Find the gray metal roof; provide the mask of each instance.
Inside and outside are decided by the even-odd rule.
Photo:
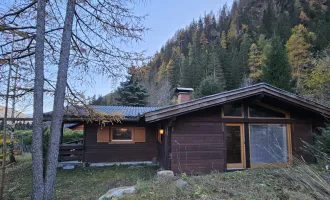
[[[121,113],[126,117],[136,117],[144,115],[147,111],[148,112],[160,109],[160,107],[143,107],[125,106],[93,106],[91,107],[100,112],[102,112],[108,114],[117,113]]]
[[[154,111],[158,109],[160,109],[160,107],[145,107],[125,106],[91,106],[89,107],[95,110],[95,111],[104,113],[105,114],[109,114],[120,113],[126,118],[136,118],[140,116],[142,116],[147,112]],[[66,117],[82,117],[88,114],[84,107],[66,107],[64,112]],[[48,113],[44,113],[44,116],[51,116],[53,112],[46,112]]]

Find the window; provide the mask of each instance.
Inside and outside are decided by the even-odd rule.
[[[289,134],[287,131],[287,125],[283,124],[250,124],[250,140],[251,162],[251,167],[256,167],[257,165],[270,164],[288,163],[290,159],[290,153],[289,149],[291,148],[291,143],[288,147],[289,141],[288,143]]]
[[[242,103],[240,102],[234,102],[232,103],[224,104],[223,107],[222,117],[243,117],[243,110]]]
[[[249,108],[249,117],[262,118],[289,118],[289,114],[284,111],[272,107],[267,105],[250,105]]]
[[[116,140],[123,141],[132,141],[133,139],[133,128],[128,128],[114,127],[116,128],[112,128],[112,141],[118,141]]]
[[[145,127],[111,127],[108,126],[104,127],[99,127],[97,135],[97,142],[100,143],[129,143],[146,142],[146,131]]]

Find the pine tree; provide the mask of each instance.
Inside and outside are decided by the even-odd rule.
[[[208,76],[203,80],[197,89],[194,95],[198,98],[201,97],[214,94],[219,93],[225,90],[225,85],[218,81],[220,80],[212,76]]]
[[[180,80],[181,78],[181,84],[182,82],[181,86],[186,87],[191,87],[191,71],[189,67],[189,60],[188,58],[183,55],[185,54],[181,54],[181,61],[182,71],[181,76]],[[191,48],[191,44],[189,43],[188,47],[189,49]]]
[[[121,83],[119,88],[117,90],[119,97],[115,100],[118,101],[118,105],[129,106],[143,106],[147,105],[147,99],[148,95],[146,89],[141,86],[136,79],[136,78],[134,74],[130,69],[127,77],[127,81]]]
[[[170,83],[173,89],[179,86],[180,85],[180,81],[182,70],[182,64],[180,48],[179,46],[175,46],[177,47],[173,47],[172,52],[171,61],[173,62],[168,64],[168,74]]]
[[[274,33],[274,23],[275,19],[274,6],[272,2],[268,0],[267,9],[265,9],[263,14],[262,23],[260,27],[261,33],[265,34],[268,38],[272,36]]]
[[[258,39],[257,45],[259,52],[261,52],[263,62],[265,62],[267,59],[267,55],[269,55],[269,51],[271,50],[271,45],[269,41],[265,38],[265,35],[261,34]]]
[[[252,42],[250,36],[246,33],[244,33],[242,37],[242,40],[240,48],[238,55],[238,65],[235,67],[238,67],[237,76],[240,82],[242,80],[244,76],[248,76],[249,72],[249,53]]]
[[[212,48],[212,52],[210,58],[210,71],[211,73],[207,76],[212,76],[218,80],[218,84],[221,85],[222,88],[226,88],[226,81],[224,73],[223,65],[221,64],[219,54],[220,56],[221,52],[218,45],[217,47],[216,43]]]
[[[291,76],[291,67],[285,50],[279,37],[274,36],[271,40],[271,49],[268,54],[267,57],[268,58],[265,63],[265,68],[264,66],[262,77],[262,81],[268,83],[272,85],[288,91],[291,91],[291,82],[290,84]]]
[[[189,76],[190,81],[189,85],[186,85],[186,87],[188,87],[197,88],[202,79],[203,75],[203,64],[205,63],[201,63],[200,50],[200,46],[199,41],[197,37],[197,32],[195,32],[193,36],[193,44],[189,46],[189,52],[188,56],[189,62],[189,71],[190,78]]]
[[[235,48],[231,53],[231,60],[228,66],[227,65],[228,71],[226,75],[227,89],[230,90],[237,88],[240,86],[240,83],[243,77],[243,74],[241,70],[240,71],[239,62],[238,52]]]
[[[306,65],[309,63],[310,51],[312,47],[311,42],[313,35],[312,37],[313,34],[308,32],[306,28],[302,25],[301,24],[297,26],[292,30],[292,34],[291,36],[287,42],[286,47],[288,52],[289,60],[293,68],[293,73],[292,71],[293,78],[296,83],[296,93],[300,93],[303,89],[303,82],[304,82],[306,78],[308,73],[308,68],[307,70]]]

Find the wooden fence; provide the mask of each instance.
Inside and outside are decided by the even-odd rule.
[[[84,152],[84,148],[82,144],[63,144],[60,146],[59,155],[59,161],[82,161]]]

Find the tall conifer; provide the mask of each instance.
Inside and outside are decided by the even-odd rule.
[[[115,100],[118,101],[118,105],[131,106],[146,106],[147,104],[147,99],[148,95],[146,89],[141,85],[138,82],[133,71],[131,69],[133,68],[130,68],[129,73],[128,71],[127,81],[121,83],[119,88],[117,90],[119,97]]]
[[[265,66],[263,70],[262,81],[288,91],[291,91],[291,68],[286,51],[285,50],[279,37],[274,36],[271,40],[271,50],[269,51],[269,55],[267,55],[267,59],[265,63]]]

